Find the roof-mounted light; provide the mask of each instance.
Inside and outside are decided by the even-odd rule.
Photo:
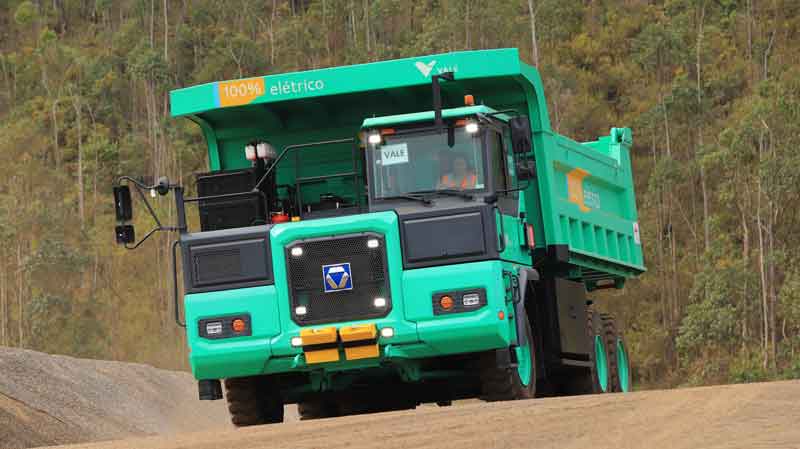
[[[377,145],[381,143],[382,139],[381,135],[378,133],[371,133],[368,138],[368,142],[373,145]]]
[[[256,146],[258,158],[263,159],[274,159],[276,156],[276,152],[274,148],[269,143],[265,142],[259,142]]]
[[[245,155],[247,160],[252,162],[256,161],[257,157],[256,150],[256,146],[252,144],[247,144],[245,147]]]

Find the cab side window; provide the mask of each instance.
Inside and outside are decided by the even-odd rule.
[[[499,191],[505,190],[509,188],[508,175],[505,163],[505,155],[503,149],[503,141],[501,136],[499,133],[492,131],[488,137],[492,163],[492,170],[494,190]]]
[[[506,143],[500,133],[492,131],[488,137],[489,141],[489,146],[492,163],[492,174],[494,191],[498,193],[498,206],[503,214],[516,215],[518,207],[518,192],[501,193],[513,187],[507,164],[509,154],[506,147]]]

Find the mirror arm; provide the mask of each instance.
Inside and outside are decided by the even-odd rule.
[[[134,183],[135,190],[136,190],[140,198],[144,203],[148,211],[153,218],[159,228],[162,228],[162,225],[155,212],[146,197],[143,193],[138,183]]]
[[[177,227],[163,227],[159,226],[152,229],[138,242],[133,246],[129,246],[129,244],[125,244],[124,247],[129,250],[133,250],[137,248],[142,244],[150,237],[157,232],[162,231],[177,231],[181,230]]]
[[[155,233],[161,231],[177,231],[185,234],[187,230],[183,192],[183,188],[179,185],[166,184],[161,181],[167,178],[162,178],[159,183],[149,186],[129,176],[121,176],[116,180],[116,185],[121,185],[123,181],[127,181],[134,186],[137,193],[155,222],[156,226],[152,229],[140,240],[132,246],[126,243],[124,247],[129,250],[133,250],[137,248],[147,240]],[[167,193],[161,193],[165,189],[174,189],[176,198],[176,206],[178,210],[178,226],[164,226],[161,222],[142,190],[149,190],[158,189],[159,193],[163,195]]]

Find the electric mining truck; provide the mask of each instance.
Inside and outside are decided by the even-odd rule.
[[[579,143],[553,131],[538,70],[522,62],[516,49],[459,52],[203,84],[171,91],[171,114],[194,121],[207,142],[208,172],[194,175],[194,184],[186,188],[165,178],[152,183],[121,176],[114,188],[117,217],[116,240],[130,249],[138,245],[132,221],[132,196],[156,218],[150,194],[174,195],[177,219],[170,227],[156,220],[155,231],[174,231],[173,264],[176,321],[186,329],[191,368],[204,401],[226,398],[235,426],[282,422],[284,405],[296,403],[303,419],[412,408],[426,402],[448,405],[457,399],[510,400],[549,395],[624,392],[631,389],[631,370],[625,346],[612,317],[592,310],[591,291],[617,289],[644,270],[630,159],[631,130],[619,127],[591,142]]]

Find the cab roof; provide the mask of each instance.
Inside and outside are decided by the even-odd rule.
[[[435,118],[434,111],[426,111],[422,112],[401,114],[379,117],[365,119],[362,125],[363,129],[375,128],[382,127],[422,122],[432,122]],[[496,114],[495,109],[482,105],[470,106],[446,109],[442,110],[442,118],[445,119],[455,118],[480,114]]]

